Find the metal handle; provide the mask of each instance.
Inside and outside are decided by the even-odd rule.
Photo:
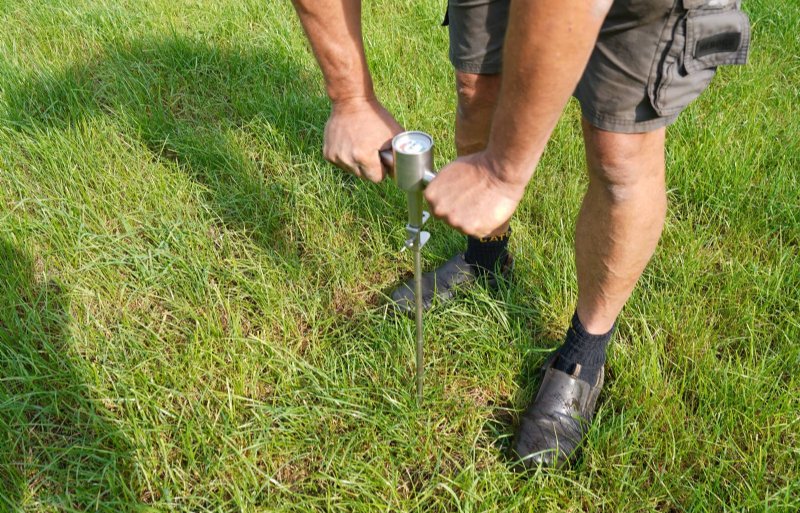
[[[379,151],[379,155],[381,164],[387,168],[391,177],[394,178],[394,161],[392,149],[385,149]]]

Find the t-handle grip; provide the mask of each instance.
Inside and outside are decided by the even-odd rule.
[[[436,173],[432,171],[427,170],[423,172],[422,181],[423,186],[426,186],[432,181],[436,178]]]
[[[393,152],[391,148],[378,151],[381,163],[388,171],[389,176],[394,177],[394,159]]]

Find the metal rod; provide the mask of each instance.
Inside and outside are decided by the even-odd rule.
[[[392,152],[384,151],[379,152],[381,161],[400,189],[406,192],[408,212],[408,222],[406,226],[408,237],[404,247],[414,251],[414,287],[416,314],[416,394],[418,407],[422,404],[423,396],[424,362],[423,333],[422,270],[421,259],[421,249],[430,235],[422,230],[428,215],[423,209],[423,190],[436,176],[433,170],[433,139],[427,134],[417,131],[409,131],[396,135],[392,141]]]
[[[423,312],[422,289],[422,276],[421,255],[420,238],[418,234],[414,243],[414,273],[415,293],[416,315],[416,385],[417,403],[419,407],[422,404],[423,396],[424,362],[423,345]]]

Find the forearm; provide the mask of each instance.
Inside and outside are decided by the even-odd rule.
[[[294,6],[324,76],[327,94],[335,104],[354,99],[374,99],[374,92],[366,61],[363,45],[361,29],[361,0],[293,0]]]
[[[602,23],[610,7],[610,0],[512,0],[505,42],[502,86],[486,152],[494,165],[501,180],[522,186],[528,182],[551,134],[570,96],[576,87],[594,46]]]

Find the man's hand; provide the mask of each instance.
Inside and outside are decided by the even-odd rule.
[[[427,187],[424,194],[433,214],[464,234],[479,238],[488,236],[501,234],[506,228],[506,224],[516,209],[524,193],[525,183],[511,184],[499,178],[500,174],[492,160],[484,151],[457,159],[442,169],[437,176]]]
[[[387,170],[381,163],[378,151],[390,148],[392,137],[404,130],[394,118],[377,100],[359,98],[334,103],[331,115],[325,127],[323,154],[326,160],[357,176],[378,183],[385,177]]]

